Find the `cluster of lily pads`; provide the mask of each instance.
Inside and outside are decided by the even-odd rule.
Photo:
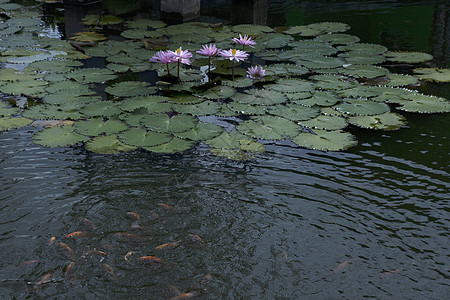
[[[207,145],[213,154],[237,160],[249,159],[265,151],[263,140],[289,140],[301,147],[330,151],[344,150],[357,144],[356,137],[344,130],[349,124],[363,128],[379,130],[397,130],[406,123],[405,117],[391,110],[423,113],[441,113],[450,111],[450,102],[443,98],[420,94],[413,88],[423,80],[450,82],[450,69],[413,68],[417,64],[432,60],[432,55],[418,52],[394,52],[381,45],[361,43],[358,37],[343,33],[349,29],[348,24],[325,22],[287,28],[245,24],[232,26],[194,22],[167,26],[164,22],[147,19],[125,20],[116,16],[86,16],[84,22],[89,29],[65,41],[44,34],[40,8],[27,8],[0,0],[1,18],[0,29],[0,91],[6,95],[0,103],[0,131],[31,125],[45,127],[33,136],[34,143],[50,147],[62,147],[83,143],[89,151],[108,154],[134,150],[140,148],[157,153],[172,153],[186,150],[201,142]],[[254,40],[252,51],[246,62],[236,62],[228,57],[216,57],[211,67],[210,57],[193,52],[188,65],[164,64],[148,61],[160,51],[194,50],[212,44],[221,49],[235,49],[238,34],[244,34]],[[411,64],[411,75],[393,73],[382,64]],[[92,57],[105,58],[106,68],[85,68],[82,63]],[[102,30],[109,26],[125,28],[120,33],[122,40],[106,38]],[[255,64],[264,64],[265,73],[256,79],[247,77],[248,68]],[[139,79],[146,72],[157,72],[159,77],[156,85]],[[168,76],[167,71],[178,76]]]

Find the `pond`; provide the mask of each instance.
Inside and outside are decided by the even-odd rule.
[[[401,103],[389,103],[389,109],[405,119],[396,130],[373,130],[351,125],[344,128],[358,143],[341,151],[322,151],[300,146],[290,139],[250,138],[239,137],[241,152],[237,155],[212,150],[215,144],[199,142],[171,155],[150,146],[116,154],[104,154],[89,150],[87,139],[72,146],[46,147],[35,137],[45,122],[0,132],[0,298],[5,299],[43,298],[134,299],[170,299],[181,295],[206,299],[316,299],[402,298],[441,299],[450,292],[448,249],[449,150],[448,132],[450,117],[449,113],[421,113],[401,110]],[[383,62],[383,66],[393,72],[412,76],[415,67],[449,69],[450,63],[448,4],[443,1],[199,1],[198,11],[188,13],[189,20],[226,26],[252,23],[277,28],[278,33],[300,26],[325,22],[345,23],[351,27],[344,33],[360,38],[360,43],[381,45],[391,50],[430,53],[434,59],[419,63]],[[28,23],[37,13],[42,34],[56,42],[71,37],[87,28],[81,20],[88,15],[117,15],[128,21],[149,18],[175,25],[174,14],[161,12],[164,1],[106,1],[90,5],[50,4],[31,1],[0,1],[1,30],[11,30],[2,24],[25,6],[20,22]],[[0,85],[2,109],[16,109],[33,119],[31,111],[44,106],[38,113],[44,115],[51,110],[44,94],[57,94],[60,99],[70,99],[77,89],[40,93],[30,89],[6,93],[7,85]],[[125,81],[145,82],[148,90],[161,86],[166,70],[140,69],[145,63],[132,65],[136,70],[111,72],[120,76],[105,84],[97,82],[92,88],[104,102],[126,102],[106,89]],[[11,61],[6,52],[21,41],[6,38],[18,34],[26,40],[25,31],[0,35],[1,71],[13,68],[23,70],[23,64]],[[408,87],[423,94],[450,99],[450,83],[422,80]],[[219,118],[199,116],[199,121],[230,129],[251,121],[251,116]],[[268,68],[275,64],[272,50],[256,49],[251,62]],[[103,68],[112,62],[100,56],[78,58],[84,68]],[[108,42],[124,40],[121,25],[111,25],[97,31],[109,38]],[[65,72],[45,73],[49,82]],[[127,93],[132,94],[143,87],[126,87]],[[59,120],[72,121],[75,115],[65,115]],[[250,152],[258,143],[265,151]],[[245,71],[246,66],[236,65],[236,70]],[[147,61],[156,51],[148,50]],[[283,83],[295,77],[279,78]],[[302,38],[293,34],[293,43]],[[72,47],[73,55],[83,54]],[[308,86],[301,74],[299,81]],[[267,59],[260,58],[264,51]]]

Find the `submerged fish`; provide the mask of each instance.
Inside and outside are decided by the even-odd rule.
[[[398,268],[400,269],[394,269],[390,271],[384,272],[381,274],[381,278],[385,278],[389,276],[397,273],[402,271],[404,269]]]
[[[134,251],[130,251],[124,256],[124,260],[127,262],[129,262],[129,258],[134,254],[137,252]]]
[[[331,271],[335,274],[341,271],[348,265],[352,263],[352,260],[347,260],[341,263],[335,268]]]
[[[140,221],[141,218],[137,213],[133,212],[127,212],[127,214],[126,214],[128,217],[137,221]]]
[[[176,211],[176,209],[172,206],[162,203],[157,203],[157,205],[168,210],[172,211]]]
[[[98,250],[89,250],[82,255],[87,256],[92,256],[99,255],[106,256],[107,254],[108,253]]]
[[[95,230],[96,228],[93,222],[87,218],[83,217],[81,219],[80,217],[80,222],[85,226],[91,230]]]
[[[124,232],[119,232],[114,234],[115,237],[122,240],[135,241],[144,241],[147,239],[144,237],[133,234]]]
[[[69,257],[73,259],[75,258],[75,254],[73,250],[65,243],[61,242],[59,242],[58,245],[65,250]]]
[[[163,260],[157,257],[153,256],[144,256],[139,258],[140,261],[149,262],[153,262],[163,264],[167,264]]]
[[[16,267],[19,268],[33,264],[39,261],[37,260],[28,260],[30,261],[26,261],[21,263]]]
[[[84,231],[75,231],[75,232],[65,235],[66,238],[81,238],[90,237],[92,234],[90,232]]]
[[[171,300],[184,299],[195,297],[199,295],[199,292],[195,291],[191,291],[193,292],[189,292],[181,294],[172,298],[171,299]]]
[[[70,273],[73,268],[75,264],[74,262],[70,262],[68,266],[67,266],[65,270],[64,275],[67,277],[69,273]]]
[[[179,246],[180,246],[180,242],[171,242],[167,243],[160,245],[155,248],[155,250],[161,250],[166,249],[168,250],[176,248]]]
[[[43,276],[42,276],[40,280],[34,284],[34,288],[36,289],[42,285],[44,283],[48,282],[49,280],[52,276],[52,274],[50,273],[48,273]]]
[[[117,280],[117,277],[111,266],[105,263],[104,262],[103,267],[107,272],[109,276],[115,280]]]
[[[56,237],[54,236],[50,238],[49,241],[48,246],[51,246],[54,242],[56,239]]]
[[[198,235],[192,234],[188,234],[189,238],[190,236],[192,240],[198,242],[203,243],[202,237],[201,239]]]

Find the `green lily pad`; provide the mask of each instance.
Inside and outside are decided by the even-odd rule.
[[[332,93],[324,91],[315,91],[310,98],[295,100],[294,103],[310,107],[315,106],[332,106],[341,100],[341,99]]]
[[[268,33],[273,32],[275,31],[271,28],[267,26],[262,25],[244,24],[239,24],[241,25],[236,25],[231,28],[234,32],[252,36],[256,36],[263,35],[263,33]]]
[[[160,96],[152,95],[150,96],[138,96],[126,99],[120,102],[119,108],[125,111],[131,112],[139,108],[146,108],[149,113],[157,113],[170,112],[172,109],[172,103],[165,103],[171,98]]]
[[[410,95],[401,97],[408,101],[400,102],[401,106],[396,108],[408,112],[425,113],[439,113],[450,112],[450,102],[444,98],[419,94],[414,95]]]
[[[373,78],[389,74],[389,70],[385,68],[369,65],[349,65],[351,66],[346,66],[338,70],[339,73],[355,77],[356,78]]]
[[[222,134],[212,139],[203,142],[212,148],[221,149],[226,149],[230,150],[235,149],[240,150],[241,144],[243,140],[253,140],[248,137],[247,136],[236,131],[233,131],[229,133],[225,131]]]
[[[17,107],[8,107],[8,105],[6,103],[2,102],[0,102],[0,117],[8,117],[12,115],[16,114],[21,110]]]
[[[161,133],[153,131],[148,131],[142,128],[132,128],[118,135],[119,140],[124,143],[131,146],[142,147],[150,147],[159,145],[170,142],[172,135],[165,133]]]
[[[280,140],[286,138],[285,136],[274,128],[268,125],[263,124],[252,120],[248,120],[240,123],[236,128],[240,133],[247,135],[254,138],[270,140]]]
[[[209,101],[205,101],[197,104],[174,104],[173,106],[173,110],[179,113],[190,114],[194,115],[195,116],[200,116],[213,115],[220,111],[220,105],[216,102]]]
[[[84,121],[77,121],[74,125],[75,131],[81,134],[88,136],[97,136],[101,134],[108,134],[117,133],[128,129],[128,126],[123,122],[119,120],[107,120],[105,121],[101,118],[94,118]]]
[[[87,141],[89,139],[88,137],[75,132],[73,126],[61,126],[59,127],[53,127],[45,129],[34,134],[33,141],[38,144],[48,147],[60,147],[71,146],[83,142]]]
[[[48,82],[41,80],[28,80],[24,81],[11,82],[4,85],[0,85],[0,92],[7,94],[15,95],[26,94],[26,95],[39,96],[43,95],[45,92],[45,88]]]
[[[343,51],[350,51],[361,52],[370,53],[374,55],[378,55],[383,54],[389,50],[384,46],[376,44],[366,43],[355,43],[353,44],[338,46],[338,50]]]
[[[357,116],[348,118],[349,123],[358,127],[377,130],[397,130],[406,124],[406,120],[403,116],[393,113],[390,112],[379,115],[367,116]]]
[[[205,101],[205,99],[200,97],[195,96],[188,94],[174,94],[176,95],[172,95],[169,97],[169,101],[170,103],[181,104],[197,104]]]
[[[148,82],[132,81],[124,81],[126,82],[121,82],[111,86],[105,88],[105,92],[115,96],[122,97],[126,97],[141,96],[148,95],[152,94],[156,92],[156,88],[151,86]]]
[[[128,152],[136,149],[136,147],[127,145],[121,142],[115,134],[110,135],[99,136],[92,139],[86,143],[86,148],[90,151],[97,153],[104,154],[117,154],[121,152]]]
[[[314,130],[315,134],[307,133],[301,133],[296,137],[292,139],[293,142],[301,147],[318,150],[333,151],[338,151],[345,150],[349,148],[357,145],[357,141],[353,135],[347,132],[340,130],[329,131],[323,130]]]
[[[53,119],[54,120],[67,120],[65,119],[75,120],[79,119],[83,116],[78,110],[76,104],[71,107],[65,108],[57,105],[45,104],[33,106],[26,109],[22,112],[22,116],[32,119],[39,120],[37,119],[49,120]]]
[[[243,93],[239,93],[235,94],[232,98],[233,100],[243,104],[258,105],[272,105],[286,102],[287,98],[284,94],[279,92],[261,89],[250,89]]]
[[[117,78],[117,75],[116,75],[111,71],[107,69],[93,68],[81,68],[83,69],[78,69],[72,72],[65,75],[67,78],[72,79],[78,82],[83,83],[98,83],[103,82]]]
[[[352,116],[360,116],[377,115],[385,113],[391,111],[388,105],[384,103],[381,103],[368,100],[363,100],[346,98],[343,103],[333,106],[333,108],[347,115]]]
[[[425,68],[417,68],[412,71],[417,74],[413,75],[419,78],[419,79],[438,82],[450,82],[450,69]]]
[[[192,115],[180,114],[176,115],[170,118],[167,114],[153,114],[145,116],[141,120],[141,124],[147,128],[154,131],[166,133],[174,133],[186,131],[191,129],[195,127],[198,122],[198,118],[191,116]]]
[[[316,108],[308,107],[301,105],[292,103],[285,106],[283,105],[277,105],[273,106],[268,109],[268,113],[274,115],[283,117],[293,121],[303,121],[312,119],[320,114],[320,110]]]
[[[110,63],[106,65],[106,68],[116,73],[124,73],[131,69],[130,68],[130,67],[125,65],[114,63]]]
[[[313,70],[327,68],[336,68],[341,67],[345,65],[345,61],[343,59],[335,57],[321,56],[317,55],[319,56],[308,56],[299,58],[294,60],[297,64]]]
[[[309,72],[309,69],[305,67],[291,64],[273,64],[271,65],[270,65],[265,68],[266,74],[266,76],[276,76],[283,77],[298,76],[306,74]]]
[[[433,56],[427,53],[420,52],[396,51],[389,51],[385,53],[385,55],[386,59],[393,62],[404,63],[419,63],[429,61],[433,59]]]
[[[351,28],[349,25],[343,23],[327,22],[322,22],[320,23],[315,23],[307,25],[301,26],[295,26],[291,27],[287,30],[284,31],[284,33],[293,35],[297,34],[308,37],[312,36],[316,36],[322,34],[329,33],[344,32]]]
[[[232,149],[214,148],[210,148],[211,153],[215,154],[214,155],[226,158],[230,160],[237,161],[246,161],[250,160],[255,159],[255,155],[250,152],[245,151],[241,149],[235,148],[237,149]]]
[[[283,117],[266,115],[264,116],[253,117],[252,119],[262,123],[266,126],[272,128],[276,132],[280,134],[285,137],[292,137],[298,135],[302,130],[300,126],[294,122]]]
[[[149,147],[143,147],[144,149],[152,152],[161,153],[172,153],[181,152],[189,149],[192,148],[195,143],[194,141],[187,140],[175,137],[174,136],[170,142],[155,146]]]
[[[98,15],[86,15],[82,20],[82,22],[86,25],[102,26],[109,25],[114,25],[122,23],[124,20],[121,18],[116,16],[110,15],[105,15],[101,14],[100,16]]]
[[[361,40],[357,37],[352,35],[346,34],[328,34],[324,35],[316,36],[315,40],[326,42],[330,43],[334,45],[343,45],[356,43],[360,41]]]
[[[18,128],[26,126],[32,123],[34,121],[33,120],[26,118],[20,117],[16,117],[18,118],[0,118],[0,132]]]
[[[243,88],[250,87],[252,86],[254,82],[252,79],[246,77],[244,78],[240,78],[233,81],[229,80],[224,80],[222,81],[222,85],[237,88]]]
[[[228,98],[232,96],[236,93],[236,91],[233,87],[219,85],[211,88],[200,94],[202,96],[208,99],[224,99]]]
[[[347,77],[346,76],[334,75],[314,75],[308,78],[312,80],[315,82],[316,88],[320,88],[326,90],[339,90],[348,89],[357,86],[358,84],[355,80],[351,80]]]
[[[76,33],[74,37],[69,38],[69,39],[81,42],[95,42],[107,40],[107,39],[103,34],[92,31],[89,31],[85,32],[80,32]]]
[[[178,137],[183,139],[187,139],[195,141],[209,140],[220,135],[224,130],[223,128],[217,125],[209,123],[202,122],[198,122],[192,129],[182,132],[174,133],[174,135]]]
[[[257,39],[257,45],[263,48],[270,49],[282,48],[283,47],[287,45],[293,39],[291,36],[277,33],[268,33],[270,34],[263,35],[262,38]]]
[[[86,116],[95,117],[108,117],[117,115],[121,113],[121,111],[116,102],[108,101],[102,101],[98,102],[90,103],[81,108],[79,112]]]
[[[381,55],[374,54],[370,52],[356,51],[351,51],[349,52],[345,52],[338,55],[338,57],[344,58],[345,60],[348,64],[365,65],[379,64],[385,61],[385,57]]]
[[[314,85],[312,82],[304,80],[298,79],[281,79],[275,84],[270,84],[265,86],[266,89],[281,92],[288,93],[309,92],[313,90],[314,90]]]
[[[50,93],[51,94],[56,93],[60,91],[64,91],[65,93],[70,95],[74,94],[81,95],[91,95],[93,94],[92,90],[89,89],[89,86],[75,81],[69,80],[63,80],[65,81],[52,82],[54,83],[50,84],[45,88],[46,92]]]
[[[387,75],[389,77],[390,81],[390,82],[385,85],[389,86],[396,87],[411,85],[418,83],[418,79],[416,77],[408,75],[398,74],[393,74],[391,73]]]
[[[166,25],[166,23],[162,21],[157,20],[145,19],[136,19],[138,20],[126,21],[125,24],[128,28],[139,28],[147,30],[148,28],[152,28],[156,29],[165,27]]]
[[[348,124],[345,118],[338,116],[319,115],[319,116],[309,120],[305,121],[300,121],[299,123],[300,125],[314,129],[327,130],[338,130],[343,129],[348,126],[346,125]]]
[[[234,102],[230,102],[232,103],[228,103],[226,107],[227,107],[234,112],[239,114],[246,115],[265,115],[267,111],[268,106],[260,105],[253,105],[242,103]]]

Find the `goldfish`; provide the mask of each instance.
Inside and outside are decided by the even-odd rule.
[[[48,273],[43,276],[42,277],[39,281],[35,283],[34,288],[36,289],[44,283],[48,282],[49,280],[52,276],[52,274],[50,273]]]
[[[56,237],[54,236],[50,238],[49,241],[48,245],[49,247],[53,244],[56,239]]]
[[[155,248],[155,250],[172,249],[173,249],[179,246],[180,244],[180,242],[171,242],[167,243],[160,245]]]
[[[146,228],[140,225],[139,225],[138,221],[135,221],[135,223],[134,221],[130,227],[132,229],[146,230]]]
[[[161,259],[157,257],[153,256],[142,256],[144,257],[140,257],[139,260],[146,262],[153,262],[157,263],[166,264],[164,263],[166,262]]]
[[[169,288],[171,292],[175,295],[177,295],[177,296],[181,294],[181,293],[175,286],[171,285],[169,285]]]
[[[98,250],[89,250],[83,254],[85,255],[83,256],[88,256],[101,255],[106,256],[107,254],[108,253]]]
[[[128,217],[133,219],[137,221],[140,221],[141,218],[137,213],[133,212],[127,212],[127,215]]]
[[[65,270],[64,275],[67,277],[69,273],[70,273],[72,269],[75,264],[74,262],[70,262],[68,266],[67,266]]]
[[[75,254],[73,250],[65,243],[61,242],[59,242],[58,245],[64,249],[67,253],[70,258],[75,258]]]
[[[171,298],[171,300],[184,299],[191,298],[199,295],[199,292],[195,291],[191,291],[193,292],[189,292],[181,294],[175,297]]]
[[[127,262],[129,262],[129,258],[132,257],[130,256],[136,253],[135,251],[130,251],[124,256],[124,260]]]
[[[188,234],[188,236],[192,238],[194,241],[198,242],[203,243],[202,237],[201,239],[198,235],[192,234]]]
[[[382,273],[381,276],[381,278],[385,278],[389,276],[402,271],[404,269],[398,268],[400,269],[394,269],[390,271]]]
[[[83,238],[91,236],[91,234],[90,232],[82,231],[75,231],[75,232],[65,235],[66,238]]]
[[[33,264],[39,261],[37,260],[28,260],[30,261],[26,261],[21,263],[17,266],[19,268]]]
[[[137,241],[143,241],[147,238],[140,236],[129,233],[123,232],[119,232],[114,234],[115,237],[122,240]]]
[[[117,277],[115,273],[111,267],[112,266],[107,265],[109,264],[104,263],[103,266],[103,267],[114,280],[117,280]]]
[[[210,282],[214,277],[215,276],[210,273],[209,273],[205,275],[199,280],[200,285],[201,284],[206,284]]]
[[[70,280],[73,287],[76,286],[77,282],[77,278],[76,274],[72,274],[70,277]]]
[[[172,206],[162,203],[157,203],[157,205],[168,210],[172,211],[176,211],[176,209]]]
[[[91,230],[95,230],[96,227],[95,226],[93,222],[87,218],[83,218],[85,217],[81,218],[80,217],[80,222],[84,225]]]
[[[340,264],[335,268],[331,271],[335,274],[341,271],[348,265],[352,263],[352,260],[347,260],[345,261]]]

